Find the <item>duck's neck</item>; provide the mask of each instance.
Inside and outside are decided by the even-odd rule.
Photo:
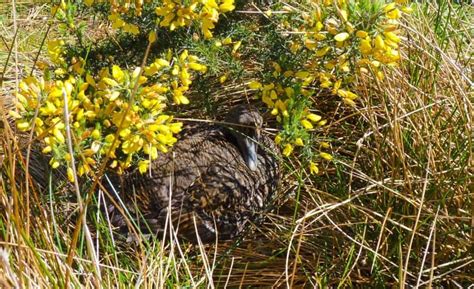
[[[238,147],[243,159],[250,170],[255,171],[257,170],[258,163],[257,150],[257,144],[249,137],[242,133],[237,130],[225,129],[225,134],[228,140],[233,144]]]

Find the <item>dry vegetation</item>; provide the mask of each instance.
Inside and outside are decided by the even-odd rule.
[[[467,286],[474,284],[474,262],[473,251],[474,225],[472,137],[472,34],[474,10],[470,5],[458,5],[443,1],[438,4],[428,2],[415,5],[415,12],[404,20],[407,32],[400,67],[388,70],[383,81],[360,80],[357,86],[361,98],[354,109],[330,99],[324,109],[329,126],[321,133],[330,140],[335,158],[318,176],[311,175],[294,157],[285,161],[285,176],[274,204],[261,223],[239,240],[213,245],[193,246],[176,242],[174,238],[165,242],[143,238],[132,246],[113,233],[106,217],[92,208],[87,215],[87,225],[93,231],[88,237],[80,223],[79,205],[73,192],[52,188],[42,193],[14,171],[25,167],[26,160],[18,152],[23,145],[8,119],[6,103],[13,97],[19,78],[29,75],[48,27],[47,5],[9,2],[0,5],[0,61],[2,72],[0,98],[2,121],[0,127],[0,288],[19,287],[52,288],[70,286],[127,288],[133,284],[143,288],[180,287],[324,287],[328,286],[355,287]],[[225,96],[217,88],[209,90],[210,99],[226,108],[241,98],[242,85],[227,86]],[[83,202],[99,203],[104,201],[104,194],[93,194]],[[189,117],[203,117],[200,106],[185,112]],[[98,256],[85,245],[89,238]],[[10,13],[16,7],[17,15]]]

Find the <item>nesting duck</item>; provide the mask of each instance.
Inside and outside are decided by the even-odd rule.
[[[279,180],[278,149],[272,139],[260,133],[263,121],[262,117],[256,109],[247,105],[241,105],[232,109],[228,114],[224,125],[202,123],[185,126],[178,137],[178,141],[169,153],[161,154],[151,165],[149,173],[142,174],[135,170],[123,174],[119,181],[122,200],[140,228],[146,228],[149,232],[163,235],[165,229],[171,223],[179,236],[192,241],[212,242],[218,239],[222,240],[232,238],[239,234],[252,219],[268,205],[270,197],[276,190]],[[123,215],[115,211],[112,215],[112,222],[122,228],[126,227]]]

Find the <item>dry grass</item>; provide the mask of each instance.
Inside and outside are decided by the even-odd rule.
[[[376,83],[362,78],[357,84],[362,98],[356,110],[337,105],[329,110],[326,117],[333,120],[324,135],[331,139],[336,160],[318,177],[310,176],[295,158],[287,161],[284,182],[273,207],[265,216],[264,223],[253,228],[239,241],[207,246],[182,245],[172,236],[165,242],[149,241],[143,237],[134,245],[126,244],[113,233],[106,216],[92,209],[87,215],[95,251],[100,253],[98,263],[94,264],[86,247],[86,237],[79,223],[81,213],[76,198],[65,189],[51,187],[45,195],[15,173],[25,167],[25,160],[19,151],[18,137],[7,120],[6,109],[2,108],[0,163],[0,287],[96,287],[160,287],[316,287],[335,286],[346,287],[465,286],[474,283],[474,259],[472,255],[474,232],[472,133],[472,51],[471,34],[473,8],[453,6],[447,1],[440,4],[423,4],[405,23],[407,32],[402,65],[388,72],[384,81]],[[11,15],[0,23],[0,64],[10,58],[4,77],[0,100],[9,100],[19,78],[28,75],[47,26],[41,6],[25,4],[15,23],[19,28],[16,46],[12,44],[15,35]],[[229,107],[243,89],[234,85],[225,94],[215,93],[210,98]],[[102,193],[92,199],[95,204],[108,200]],[[75,233],[79,242],[70,250]],[[192,110],[189,115],[196,117],[200,113]]]

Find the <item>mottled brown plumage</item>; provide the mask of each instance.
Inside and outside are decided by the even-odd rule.
[[[279,166],[276,157],[278,150],[271,138],[260,134],[262,119],[257,110],[244,106],[235,107],[229,114],[225,122],[242,125],[227,126],[203,123],[187,125],[178,137],[178,141],[169,153],[160,155],[158,159],[152,162],[151,171],[145,174],[134,171],[125,173],[121,178],[121,197],[133,216],[142,215],[136,221],[142,223],[142,228],[147,227],[154,233],[161,235],[169,212],[178,235],[192,241],[196,239],[195,225],[200,238],[204,242],[213,242],[217,235],[219,239],[229,239],[240,233],[247,223],[251,219],[268,204],[269,198],[276,189],[279,179]],[[115,212],[112,221],[119,226],[125,226],[123,217]]]

